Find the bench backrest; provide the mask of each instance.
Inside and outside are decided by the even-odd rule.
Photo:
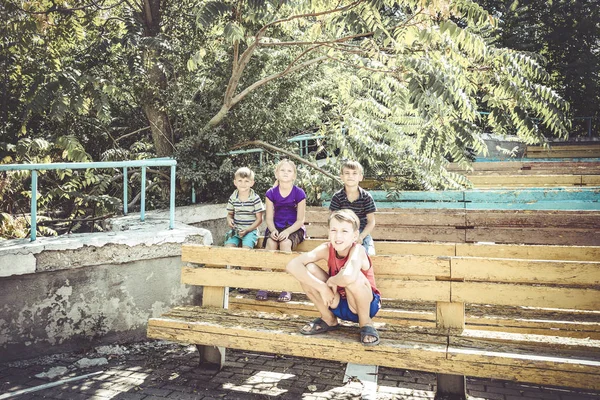
[[[435,241],[461,243],[486,242],[497,243],[600,246],[600,211],[517,210],[405,209],[382,209],[376,213],[376,226],[371,236],[376,240],[411,241]],[[308,207],[306,214],[307,235],[311,238],[326,238],[328,233],[327,222],[329,211],[322,207]]]
[[[537,307],[593,311],[600,309],[600,262],[584,262],[500,259],[474,257],[460,257],[400,255],[379,255],[372,258],[378,287],[384,298],[407,301],[464,303],[522,307]],[[285,272],[285,264],[297,254],[264,250],[215,247],[184,243],[182,250],[182,261],[206,265],[207,268],[184,267],[182,271],[182,282],[187,284],[218,287],[240,287],[256,289],[303,291],[294,277]],[[237,266],[249,268],[264,268],[269,270],[232,269],[227,266]]]

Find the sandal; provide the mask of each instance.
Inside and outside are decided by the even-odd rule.
[[[292,297],[292,293],[287,291],[282,291],[279,296],[277,300],[279,302],[287,302],[291,301]]]
[[[316,318],[316,319],[304,326],[300,331],[301,334],[308,335],[312,335],[324,333],[330,331],[336,330],[340,328],[340,324],[333,325],[329,325],[324,321],[320,318]],[[308,327],[308,330],[304,329]]]
[[[360,333],[360,342],[365,346],[374,346],[378,344],[379,344],[380,340],[379,335],[377,331],[373,326],[369,325],[366,325],[361,328]],[[368,336],[375,337],[376,340],[371,342],[365,340]]]
[[[265,290],[261,290],[257,291],[255,299],[260,301],[264,301],[268,300],[268,292]]]

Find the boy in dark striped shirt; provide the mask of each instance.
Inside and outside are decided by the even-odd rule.
[[[360,162],[347,160],[341,165],[341,178],[345,187],[338,191],[333,196],[329,208],[331,212],[343,209],[350,209],[359,217],[360,223],[358,243],[362,244],[368,255],[375,255],[375,248],[371,233],[375,226],[375,213],[377,210],[373,199],[370,193],[359,186],[359,184],[363,179],[364,170]]]
[[[227,221],[228,225],[232,230],[228,232],[225,244],[226,247],[237,247],[254,248],[258,240],[259,234],[258,227],[262,224],[264,207],[262,201],[252,188],[254,184],[254,172],[245,166],[235,171],[234,182],[236,189],[230,197],[227,204]]]

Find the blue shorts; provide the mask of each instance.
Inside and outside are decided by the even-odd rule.
[[[253,231],[249,232],[242,238],[236,235],[232,235],[232,231],[228,232],[227,237],[224,244],[226,245],[230,245],[232,244],[239,248],[240,244],[244,247],[253,248],[256,246],[258,239],[258,230]]]
[[[363,240],[362,245],[365,249],[367,253],[369,256],[374,255],[376,254],[375,249],[374,243],[373,239],[371,235],[367,235]]]
[[[340,298],[340,301],[338,305],[335,309],[330,309],[335,316],[343,320],[350,321],[358,323],[359,321],[358,315],[352,312],[349,306],[346,298]],[[373,299],[370,305],[370,317],[373,318],[377,313],[381,307],[381,302],[379,294],[373,293]]]

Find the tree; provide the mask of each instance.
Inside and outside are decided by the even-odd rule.
[[[600,129],[600,3],[596,0],[573,1],[569,0],[516,0],[509,2],[493,0],[482,0],[478,2],[499,18],[498,41],[501,45],[519,50],[538,53],[544,57],[551,84],[571,105],[569,117],[593,117],[595,133]],[[578,120],[574,120],[579,123],[574,127],[574,134],[587,134],[587,127]]]
[[[485,151],[480,129],[481,111],[489,112],[486,123],[500,134],[516,134],[529,143],[544,141],[540,126],[559,136],[564,136],[568,127],[564,114],[568,106],[555,91],[544,85],[550,78],[535,54],[494,46],[492,38],[497,21],[475,2],[467,0],[443,1],[408,0],[402,1],[355,1],[286,2],[272,1],[243,2],[237,1],[208,2],[197,17],[208,35],[224,34],[223,46],[227,46],[232,54],[231,72],[220,108],[205,128],[218,126],[230,110],[253,92],[275,80],[320,65],[325,77],[337,83],[337,90],[327,97],[329,122],[323,129],[331,137],[330,144],[353,158],[369,158],[373,161],[411,157],[427,167],[430,173],[442,166],[444,157],[450,155],[457,161],[465,161],[465,148]],[[290,54],[290,63],[254,81],[244,81],[244,71],[257,55],[282,53]]]

